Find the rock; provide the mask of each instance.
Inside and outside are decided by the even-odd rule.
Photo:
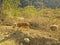
[[[20,43],[20,45],[23,45],[23,43]]]
[[[9,37],[9,35],[6,35],[6,37]]]
[[[55,25],[50,25],[50,29],[53,31],[57,30],[58,29],[58,25],[57,25],[53,24]]]
[[[6,33],[4,35],[10,34],[8,32],[4,32]]]
[[[24,38],[24,42],[29,43],[30,41],[30,39],[28,38]]]

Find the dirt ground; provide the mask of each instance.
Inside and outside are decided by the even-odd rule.
[[[41,25],[38,30],[38,28],[34,29],[35,28],[28,28],[30,27],[26,28],[21,27],[19,28],[17,27],[13,28],[13,26],[8,26],[4,25],[0,26],[0,45],[60,45],[60,27],[59,28],[58,26],[58,30],[53,31],[49,29],[49,26],[51,24],[53,23],[51,23],[52,21],[51,22],[45,23],[46,22],[42,23],[42,20],[41,23],[42,24],[47,24],[47,26],[47,27],[43,28],[42,27],[44,26]],[[60,19],[56,19],[56,24],[59,26],[60,26],[60,20]],[[29,40],[29,42],[26,42],[27,40],[26,41],[23,39],[28,38]],[[42,19],[43,20],[45,19],[41,18],[40,20]],[[54,18],[53,22],[55,20]],[[48,23],[50,23],[49,24],[48,26]],[[48,19],[47,17],[46,19]],[[46,25],[43,25],[45,26],[46,26]],[[40,30],[40,28],[41,28],[41,29]],[[45,28],[46,28],[46,29],[45,30]]]

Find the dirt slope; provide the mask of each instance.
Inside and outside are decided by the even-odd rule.
[[[1,32],[0,36],[1,34],[0,38],[1,37],[0,41],[0,45],[60,45],[59,37],[58,37],[59,35],[60,34],[55,32],[57,31],[53,32],[49,32],[42,30],[36,30],[28,28],[22,28],[22,27],[18,29],[17,27],[13,29],[12,26],[1,26],[0,29],[0,34]],[[24,41],[24,38],[27,38],[31,41],[27,43]],[[5,31],[4,32],[4,30],[5,30]]]

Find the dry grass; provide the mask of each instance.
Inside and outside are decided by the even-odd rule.
[[[2,29],[4,31],[4,30],[6,31],[9,32],[9,31],[12,31],[11,33],[14,35],[10,35],[10,36],[14,36],[11,39],[4,41],[2,43],[0,43],[0,45],[8,45],[9,44],[9,45],[16,45],[16,44],[19,45],[19,43],[21,43],[21,42],[24,43],[23,40],[24,38],[29,37],[32,41],[30,43],[33,43],[34,42],[35,38],[38,38],[38,37],[52,38],[52,39],[57,39],[58,40],[60,38],[59,34],[60,35],[60,33],[58,31],[50,31],[48,32],[40,29],[40,30],[34,30],[34,29],[30,29],[30,28],[24,28],[22,27],[18,29],[18,32],[17,29],[15,28],[15,31],[12,31],[12,29],[9,29],[9,28],[13,28],[11,26],[8,27],[8,26],[1,26],[1,28],[0,29]],[[16,34],[13,34],[14,32],[17,31]],[[4,35],[5,33],[2,36],[6,36],[6,35]],[[7,35],[9,35],[8,33]],[[52,36],[50,37],[50,35]],[[6,28],[8,28],[6,29]],[[22,31],[20,32],[20,31]],[[3,29],[2,29],[3,28]],[[2,32],[3,33],[3,32]],[[21,32],[22,32],[22,33]],[[3,37],[4,38],[4,37]],[[31,38],[32,38],[32,39]],[[37,41],[37,40],[36,40]],[[16,42],[17,41],[17,42]],[[20,42],[19,42],[20,41]]]
[[[15,31],[18,30],[24,33],[21,35],[23,37],[21,37],[22,38],[21,40],[23,40],[23,38],[25,38],[25,36],[23,36],[23,34],[26,34],[26,36],[31,37],[33,38],[41,36],[39,37],[54,38],[54,39],[59,39],[60,38],[60,31],[59,31],[60,30],[60,19],[52,16],[42,16],[42,15],[36,15],[36,16],[32,16],[32,18],[27,19],[27,21],[30,21],[31,27],[30,28],[23,28],[23,27],[18,28],[16,27],[14,28],[12,26],[6,26],[6,25],[4,25],[4,24],[6,24],[7,21],[10,24],[12,23],[13,24],[14,23],[13,20],[16,22],[15,19],[12,20],[12,19],[6,19],[3,24],[3,26],[0,25],[0,32],[4,33],[4,34],[0,35],[0,38],[2,36],[4,38],[6,35],[5,35],[5,32],[8,32],[9,34],[7,34],[7,35],[10,35],[11,33],[14,33]],[[20,39],[20,36],[19,35],[20,33],[17,34],[17,36],[16,36],[17,38],[15,38],[14,37],[11,40],[7,40],[5,42],[0,43],[0,45],[16,45],[16,44],[19,45],[19,44],[17,44],[18,42],[16,43],[16,39],[18,40],[18,39]],[[52,31],[50,30],[50,25],[55,24],[58,25],[58,30]],[[10,22],[12,22],[10,23]],[[18,21],[17,21],[18,22]],[[32,42],[31,42],[32,43]]]

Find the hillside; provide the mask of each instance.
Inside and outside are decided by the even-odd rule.
[[[0,0],[0,45],[60,45],[60,0]]]

